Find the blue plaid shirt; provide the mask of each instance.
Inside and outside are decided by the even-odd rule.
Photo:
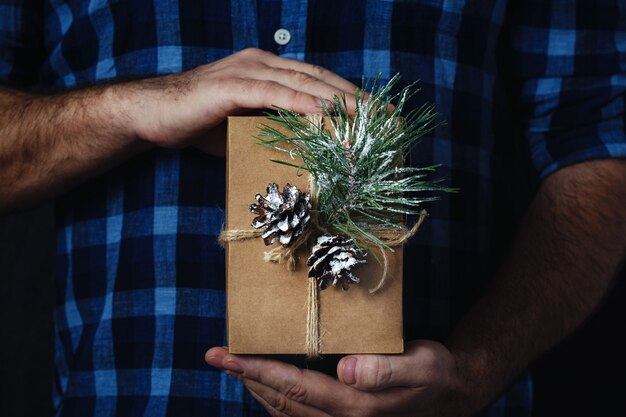
[[[363,75],[403,73],[405,83],[420,78],[422,90],[414,105],[432,101],[448,123],[415,148],[414,162],[444,164],[440,174],[463,191],[428,206],[431,216],[407,248],[405,275],[406,337],[443,339],[490,279],[512,235],[512,224],[531,194],[523,192],[560,167],[587,159],[626,156],[624,101],[626,90],[626,6],[618,0],[597,1],[497,0],[298,1],[256,0],[157,1],[151,0],[0,0],[0,81],[15,87],[74,88],[108,80],[144,77],[184,71],[252,46],[327,67],[358,84]],[[267,415],[237,381],[206,366],[202,354],[211,346],[225,344],[224,254],[215,240],[224,220],[225,162],[192,149],[176,150],[157,149],[138,156],[100,177],[74,189],[58,201],[55,407],[57,416],[250,416]],[[529,416],[531,381],[525,377],[486,412],[490,416]],[[280,47],[272,37],[279,27],[290,31],[291,41]]]

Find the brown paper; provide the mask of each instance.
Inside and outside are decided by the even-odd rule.
[[[264,263],[263,254],[275,246],[265,246],[261,238],[228,242],[227,247],[227,300],[228,340],[231,353],[246,354],[305,354],[307,307],[307,252],[299,252],[296,271],[287,271],[285,264]],[[320,329],[322,354],[347,353],[403,353],[402,298],[402,248],[396,248],[395,252],[389,252],[389,275],[383,289],[373,295],[368,291],[376,286],[382,273],[382,267],[371,253],[367,255],[368,265],[354,271],[362,283],[354,285],[347,291],[332,287],[320,292]],[[308,173],[303,171],[299,177],[295,168],[271,162],[271,159],[289,160],[289,154],[258,145],[259,125],[272,123],[264,117],[230,117],[228,121],[226,229],[250,229],[253,216],[248,207],[257,192],[264,194],[268,183],[276,182],[281,189],[288,182],[304,191],[308,191]]]

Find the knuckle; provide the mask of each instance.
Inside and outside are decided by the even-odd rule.
[[[264,105],[268,106],[272,106],[274,104],[281,93],[281,85],[274,81],[251,81],[251,89],[255,89],[263,98]]]
[[[389,384],[392,379],[392,368],[388,357],[384,356],[378,356],[376,362],[374,376],[374,381],[375,386],[385,386]]]
[[[250,48],[246,48],[237,53],[237,55],[244,56],[255,56],[259,54],[259,52],[261,52],[258,48],[248,47]]]
[[[248,65],[259,60],[258,55],[258,51],[254,48],[247,48],[236,53],[226,58],[227,62],[224,63],[230,67],[235,66]]]
[[[281,401],[282,394],[281,394],[277,392],[272,392],[270,393],[265,394],[262,396],[269,406],[270,406],[274,409],[278,409],[279,407],[278,406]]]
[[[307,73],[293,70],[290,70],[290,71],[296,82],[301,84],[313,82],[317,81],[317,78]]]
[[[250,47],[252,48],[247,48],[239,52],[238,55],[240,55],[247,58],[258,60],[269,57],[275,55],[270,52],[262,50],[263,49],[256,48]]]
[[[375,389],[378,387],[386,386],[392,379],[392,370],[389,362],[387,358],[383,356],[373,356],[369,358],[362,360],[361,365],[357,371],[357,380],[360,386],[364,388]]]
[[[264,93],[270,94],[274,94],[279,88],[279,83],[275,81],[269,80],[261,80],[263,81],[259,81],[255,84],[259,87],[258,88],[262,89]]]
[[[298,72],[297,70],[290,68],[278,68],[280,69],[275,69],[282,75],[286,77],[290,77],[294,78],[297,76]]]
[[[279,413],[287,413],[289,410],[289,402],[288,398],[283,395],[278,395],[274,400],[272,405],[275,410]]]
[[[302,91],[295,91],[293,99],[295,103],[297,103],[302,106],[307,106],[312,104],[310,95]]]
[[[289,385],[285,392],[285,396],[290,399],[297,402],[305,402],[306,400],[307,393],[303,383],[302,378],[297,378],[299,379]]]
[[[312,72],[316,78],[320,78],[324,76],[329,71],[319,65],[313,65]]]

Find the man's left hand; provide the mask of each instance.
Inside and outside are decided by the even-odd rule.
[[[332,417],[415,416],[448,416],[471,415],[473,408],[463,401],[465,388],[458,371],[455,357],[444,345],[432,341],[422,340],[409,343],[403,355],[352,355],[342,358],[337,369],[339,380],[318,372],[299,368],[278,361],[251,356],[230,355],[225,348],[212,348],[205,355],[206,362],[210,365],[223,370],[242,381],[252,394],[267,410],[272,416],[286,417]]]

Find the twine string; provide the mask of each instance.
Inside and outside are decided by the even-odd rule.
[[[218,238],[219,243],[224,247],[227,242],[234,241],[247,240],[259,237],[261,236],[263,232],[257,229],[246,229],[242,230],[236,229],[230,230],[225,230],[221,232]]]
[[[319,298],[319,287],[315,278],[309,278],[307,304],[307,316],[306,339],[306,356],[309,358],[315,358],[320,356],[321,350],[320,323],[320,318],[319,309],[320,305]]]
[[[426,210],[421,210],[418,220],[411,229],[399,230],[393,230],[400,233],[392,233],[388,234],[383,232],[378,234],[378,238],[390,247],[398,247],[402,245],[412,237],[417,231],[427,216]],[[389,272],[388,257],[387,252],[383,247],[378,246],[383,259],[383,271],[376,287],[369,290],[370,294],[376,293],[382,289],[386,282]]]

